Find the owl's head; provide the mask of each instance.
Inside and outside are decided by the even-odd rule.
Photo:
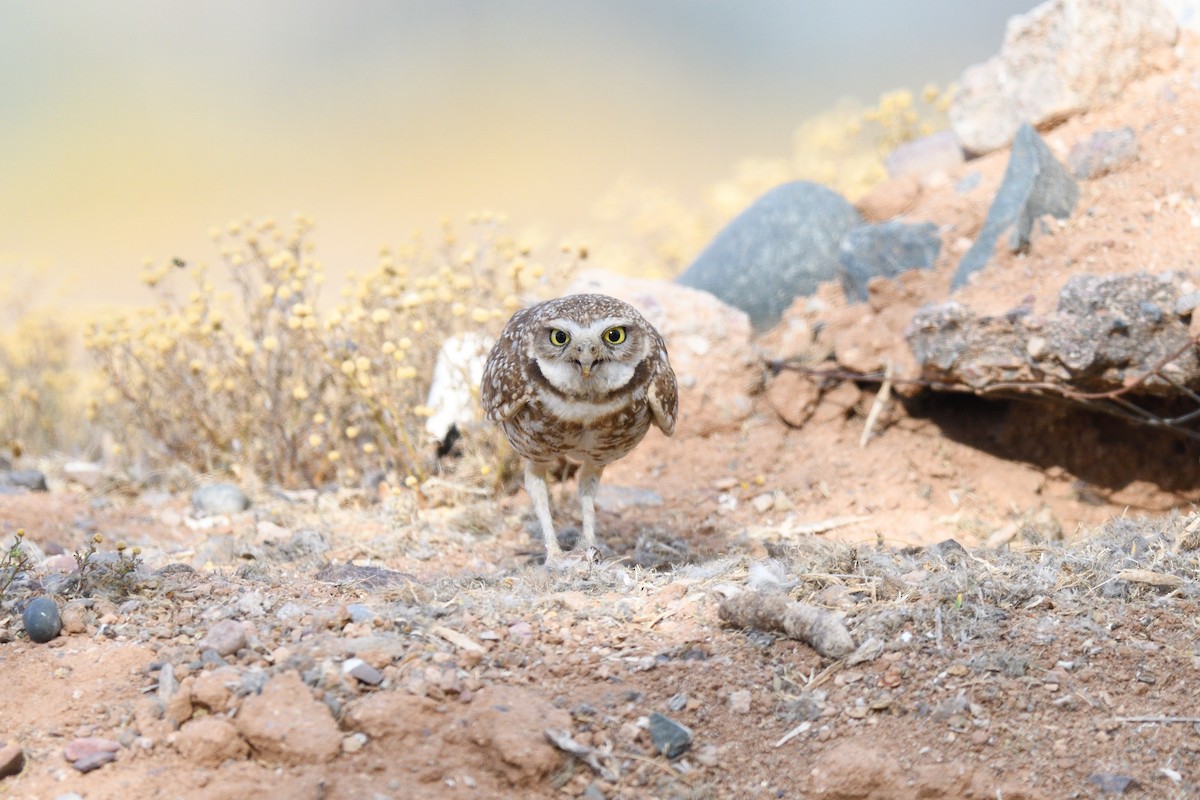
[[[585,294],[569,296],[545,303],[535,309],[536,316],[526,332],[526,354],[536,362],[543,375],[556,389],[570,395],[598,397],[625,386],[634,378],[638,367],[652,350],[651,327],[631,305],[604,295]]]

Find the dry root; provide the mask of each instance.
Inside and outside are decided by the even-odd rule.
[[[838,616],[823,609],[797,602],[789,602],[786,596],[776,592],[744,591],[723,600],[718,609],[720,619],[731,626],[769,631],[781,631],[790,637],[805,643],[825,657],[842,658],[855,651],[855,644],[849,632]]]

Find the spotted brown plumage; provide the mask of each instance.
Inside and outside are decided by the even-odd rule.
[[[662,336],[631,305],[605,295],[581,294],[544,302],[513,314],[491,352],[483,373],[481,397],[489,418],[499,423],[515,450],[526,459],[526,486],[543,531],[549,566],[561,558],[550,514],[546,476],[549,466],[563,456],[580,464],[579,489],[583,523],[582,542],[586,548],[594,544],[594,497],[604,467],[628,454],[641,441],[652,423],[670,437],[674,430],[677,413],[677,386]]]

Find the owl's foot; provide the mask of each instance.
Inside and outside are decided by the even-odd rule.
[[[598,548],[594,546],[565,552],[558,550],[552,552],[548,551],[546,556],[545,565],[548,570],[561,573],[586,571],[599,562],[600,552]]]

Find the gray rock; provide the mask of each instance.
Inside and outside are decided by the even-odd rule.
[[[158,698],[165,703],[167,701],[179,691],[180,686],[179,682],[174,673],[174,666],[170,662],[166,662],[161,665],[158,673],[157,692]]]
[[[811,295],[821,283],[835,277],[837,268],[837,247],[846,231],[863,219],[849,202],[832,190],[814,183],[792,182],[773,188],[723,228],[678,280],[683,285],[707,291],[729,304],[746,312],[756,330],[761,331],[773,326],[796,297]]]
[[[693,741],[693,733],[689,728],[658,712],[652,712],[649,716],[649,730],[654,750],[669,759],[676,759],[689,749]]]
[[[116,760],[116,752],[102,750],[82,757],[72,762],[72,766],[78,771],[82,773],[88,773]]]
[[[991,259],[1000,235],[1012,226],[1009,248],[1016,253],[1029,247],[1033,223],[1046,213],[1061,219],[1069,217],[1079,197],[1079,186],[1055,158],[1031,126],[1023,124],[1018,131],[1003,180],[975,243],[962,258],[951,282],[952,290],[963,286],[971,275],[984,267]]]
[[[1131,81],[1151,67],[1150,52],[1173,45],[1179,35],[1175,17],[1157,0],[1048,0],[1027,13],[1010,18],[1000,54],[986,62],[968,68],[959,79],[959,89],[949,110],[950,125],[966,152],[979,155],[1004,147],[1012,140],[1022,122],[1037,125],[1058,123],[1098,102],[1114,98]]]
[[[247,634],[243,624],[230,618],[213,624],[199,644],[200,649],[212,649],[222,656],[232,655],[247,646]]]
[[[48,491],[45,474],[38,470],[13,470],[0,472],[0,486],[42,492]]]
[[[192,493],[191,502],[194,510],[201,516],[207,516],[226,515],[239,513],[249,508],[251,504],[249,499],[239,487],[233,484],[225,483],[218,483],[199,487]]]
[[[685,692],[679,692],[668,699],[666,705],[668,709],[673,712],[678,712],[682,710],[686,707],[689,698]]]
[[[22,615],[23,625],[31,640],[37,643],[46,643],[57,637],[62,629],[62,619],[57,604],[51,599],[47,597],[35,597],[28,605]]]
[[[372,686],[376,686],[383,682],[383,676],[381,672],[360,658],[355,657],[345,661],[342,666],[342,672],[362,683]]]
[[[1200,363],[1195,348],[1185,347],[1191,340],[1188,320],[1161,310],[1175,308],[1186,277],[1174,272],[1156,276],[1143,274],[1099,276],[1083,274],[1070,278],[1059,293],[1057,309],[1046,316],[1018,313],[995,317],[981,316],[955,301],[925,307],[918,311],[904,333],[921,369],[922,377],[933,382],[965,385],[978,390],[994,383],[1041,381],[1069,385],[1079,391],[1103,392],[1126,387],[1128,380],[1160,367],[1173,354],[1180,353],[1168,365],[1173,382],[1190,386],[1200,385]],[[1138,384],[1137,394],[1167,396],[1178,393],[1176,385],[1159,377],[1151,377]]]
[[[1081,180],[1093,179],[1116,170],[1137,158],[1139,150],[1138,140],[1132,128],[1127,126],[1118,129],[1094,132],[1088,139],[1074,144],[1068,156],[1068,164],[1073,175]]]
[[[374,620],[377,616],[375,612],[369,607],[363,604],[353,603],[355,604],[348,604],[346,608],[352,622],[358,624],[370,622]]]
[[[310,528],[305,528],[296,531],[284,542],[280,546],[280,553],[285,557],[293,560],[325,553],[329,550],[330,546],[326,538],[320,531]]]
[[[909,224],[898,221],[889,221],[884,223],[859,225],[850,229],[842,240],[839,251],[839,272],[845,296],[849,303],[864,302],[868,299],[867,284],[871,278],[879,276],[890,278],[912,269],[932,269],[942,244],[936,224],[931,223]]]
[[[940,170],[951,170],[964,162],[964,153],[956,137],[951,130],[941,131],[901,144],[885,157],[884,164],[890,178],[896,178],[910,175],[921,177]]]
[[[1138,782],[1132,777],[1127,775],[1103,773],[1089,774],[1088,781],[1098,787],[1102,794],[1122,794],[1131,788],[1138,787]]]

